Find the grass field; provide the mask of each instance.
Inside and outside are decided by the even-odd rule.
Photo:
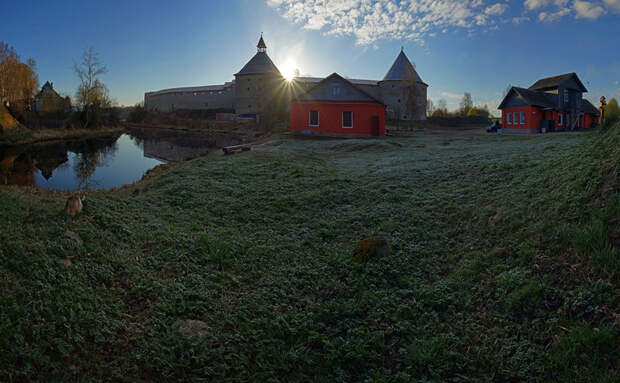
[[[619,382],[619,340],[620,156],[620,128],[611,131],[522,137],[473,134],[466,131],[422,132],[382,139],[336,140],[275,136],[248,152],[233,156],[210,156],[155,170],[139,183],[114,191],[88,194],[83,214],[73,220],[61,213],[66,194],[1,186],[0,190],[0,381],[78,381],[291,382]],[[361,265],[351,254],[359,240],[376,233],[391,242],[391,254]],[[181,334],[177,320],[202,320],[201,337]]]

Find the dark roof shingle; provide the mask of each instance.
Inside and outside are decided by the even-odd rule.
[[[588,100],[583,98],[582,103],[581,112],[591,114],[593,114],[597,116],[600,116],[600,111]]]
[[[311,94],[313,91],[321,87],[323,84],[332,79],[339,79],[353,88],[369,99],[379,104],[384,105],[384,103],[377,99],[373,96],[349,80],[343,77],[336,73],[332,73],[331,75],[325,78],[312,87],[307,90],[294,99],[292,101],[304,101],[313,100],[314,98]]]
[[[575,72],[540,79],[528,88],[531,90],[538,90],[557,87],[569,79],[574,78],[577,83],[581,88],[582,92],[587,92],[587,90],[583,84],[578,77]]]
[[[388,81],[392,80],[399,81],[404,80],[409,81],[413,81],[423,83],[423,82],[413,66],[402,49],[400,53],[384,77],[382,81]]]
[[[280,72],[273,62],[271,60],[266,52],[258,52],[236,75],[254,74],[273,73],[280,74]]]
[[[535,91],[523,88],[516,87],[513,86],[497,109],[502,109],[504,105],[509,99],[512,93],[516,94],[520,99],[528,105],[530,105],[548,108],[554,108],[556,107],[553,102],[548,99],[542,92]]]

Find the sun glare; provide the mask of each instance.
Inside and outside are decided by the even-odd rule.
[[[297,68],[294,61],[290,59],[289,59],[282,65],[281,70],[281,72],[284,78],[288,81],[292,81],[295,76],[296,72],[295,74]]]

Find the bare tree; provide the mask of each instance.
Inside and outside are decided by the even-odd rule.
[[[473,101],[470,93],[466,92],[465,92],[460,104],[460,112],[462,116],[467,116],[467,115],[469,111],[473,106]]]
[[[432,116],[434,109],[434,105],[432,99],[427,99],[427,111],[426,109],[427,116]]]
[[[437,108],[438,109],[447,110],[447,101],[445,99],[441,99],[438,101]]]
[[[91,120],[94,112],[101,109],[108,101],[108,93],[107,88],[99,78],[103,74],[107,73],[107,69],[100,59],[98,54],[95,52],[93,47],[89,47],[82,55],[80,64],[74,62],[74,72],[78,77],[80,82],[76,94],[76,102],[82,109],[84,120],[84,126],[87,127],[91,124]]]

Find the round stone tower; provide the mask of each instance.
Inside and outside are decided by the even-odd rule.
[[[271,60],[267,54],[267,48],[262,35],[257,45],[257,52],[253,58],[235,75],[235,113],[242,115],[259,115],[272,112],[273,105],[280,105],[280,103],[275,102],[280,92],[283,92],[285,80],[275,65]]]
[[[386,107],[387,118],[394,120],[426,120],[427,92],[427,84],[423,82],[413,66],[405,54],[402,48],[400,53],[391,67],[383,79],[379,83],[381,98]]]

